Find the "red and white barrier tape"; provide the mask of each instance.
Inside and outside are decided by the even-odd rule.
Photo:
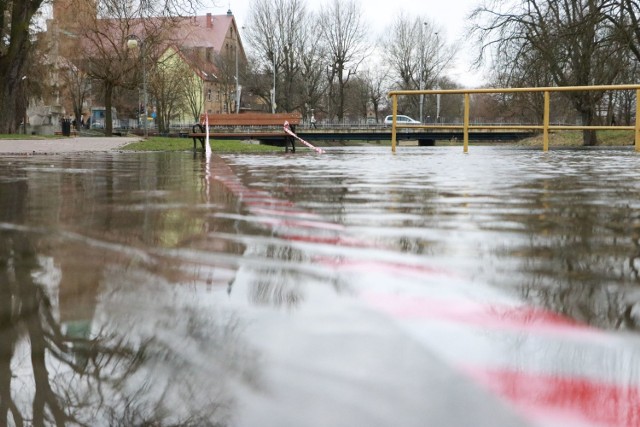
[[[639,345],[632,335],[616,336],[543,308],[533,306],[477,282],[472,283],[453,272],[424,264],[418,260],[387,260],[316,256],[313,261],[345,274],[351,273],[353,295],[369,307],[389,316],[398,328],[476,384],[507,402],[525,422],[535,426],[632,427],[640,425],[640,385],[635,368]],[[311,243],[350,248],[376,248],[372,242],[349,235],[348,229],[341,224],[324,220],[322,216],[297,207],[294,203],[244,185],[227,164],[219,158],[216,178],[246,205],[250,212],[258,216],[262,225],[281,238],[292,242]],[[381,281],[372,280],[376,277],[383,277]]]
[[[324,150],[314,146],[308,142],[304,140],[295,134],[290,128],[288,121],[284,121],[284,131],[291,136],[295,138],[304,144],[308,147],[314,150],[318,153],[320,154],[324,153]]]

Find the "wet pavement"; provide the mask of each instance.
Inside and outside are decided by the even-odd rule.
[[[140,141],[139,137],[64,137],[59,139],[25,140],[4,140],[0,139],[0,155],[15,154],[49,154],[79,152],[95,152],[115,150],[123,146],[133,142]]]
[[[467,156],[457,147],[405,147],[393,156],[386,147],[328,148],[324,155],[302,150],[296,154],[226,155],[206,159],[202,153],[65,153],[49,156],[2,156],[0,162],[0,400],[0,422],[71,425],[135,425],[326,426],[634,426],[640,424],[640,358],[638,270],[640,227],[640,157],[630,149],[554,150],[472,147]]]

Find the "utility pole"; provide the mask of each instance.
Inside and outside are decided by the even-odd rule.
[[[238,53],[239,43],[239,35],[236,30],[235,51],[235,69],[236,91],[236,115],[240,112],[241,91],[241,87],[239,84],[239,57]]]
[[[426,36],[427,22],[424,22],[423,25],[424,30],[421,35],[420,40],[421,38],[421,62],[420,73],[419,86],[419,90],[423,90],[424,80],[424,51]],[[421,93],[419,99],[419,121],[423,124],[423,114],[424,94]]]
[[[440,106],[441,94],[437,93],[439,94],[436,94],[436,123],[439,123],[440,111]],[[436,67],[439,67],[439,62],[437,58],[438,57],[439,49],[439,33],[435,31],[436,41],[435,51],[436,63]],[[438,81],[438,76],[436,73],[436,89],[440,89]]]
[[[140,54],[142,57],[143,85],[144,111],[143,119],[144,129],[144,137],[147,138],[148,136],[148,119],[147,121],[148,114],[147,110],[148,106],[147,82],[146,67],[146,45],[145,41],[136,35],[132,34],[127,37],[127,48],[134,49],[138,47],[141,47]]]
[[[276,70],[277,54],[274,52],[272,56],[273,60],[273,87],[271,93],[271,95],[272,113],[275,114],[276,110]]]

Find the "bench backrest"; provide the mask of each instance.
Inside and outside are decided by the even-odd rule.
[[[301,121],[301,117],[299,113],[278,113],[274,114],[264,113],[243,113],[239,114],[208,114],[209,126],[282,126],[286,120],[292,125],[298,125]],[[206,115],[203,113],[200,117],[200,123],[204,124]]]

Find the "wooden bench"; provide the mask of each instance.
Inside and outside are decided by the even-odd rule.
[[[210,139],[223,136],[227,139],[235,138],[242,139],[281,138],[285,146],[285,150],[288,150],[288,143],[291,143],[292,151],[295,151],[295,146],[291,137],[284,132],[283,127],[286,120],[290,124],[292,131],[295,131],[295,126],[301,122],[301,116],[297,113],[278,113],[274,114],[264,113],[242,113],[238,114],[201,114],[199,123],[192,126],[192,131],[188,136],[193,139],[194,147],[195,152],[199,140],[204,152],[205,148],[205,141],[206,133],[205,124],[207,116],[209,125]]]
[[[76,137],[78,135],[78,131],[76,130],[71,130],[70,132],[70,136]],[[54,135],[59,136],[63,136],[63,132],[61,131],[54,131]]]

